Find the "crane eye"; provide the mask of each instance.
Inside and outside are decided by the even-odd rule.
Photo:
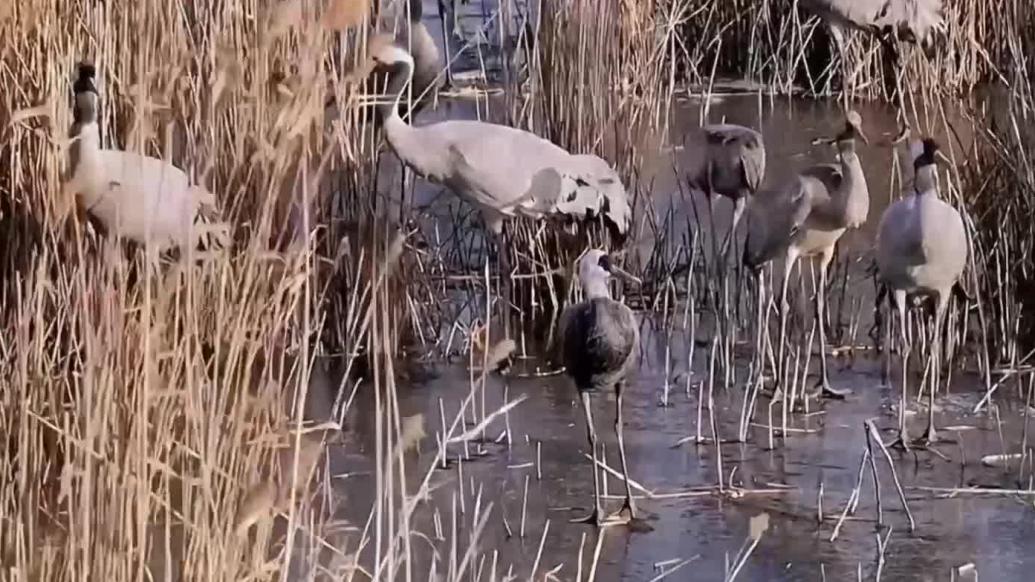
[[[612,268],[611,263],[611,258],[607,255],[602,255],[598,262],[599,266],[605,270],[605,271],[610,273]]]

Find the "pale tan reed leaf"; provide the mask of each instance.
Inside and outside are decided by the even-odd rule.
[[[399,445],[403,452],[416,448],[420,442],[426,435],[424,424],[424,414],[417,414],[402,419],[402,424]]]
[[[487,356],[485,365],[487,370],[497,370],[501,364],[510,358],[516,350],[516,342],[512,339],[508,338],[498,342],[492,347]]]
[[[278,489],[275,484],[269,481],[262,481],[255,485],[245,496],[240,506],[235,522],[235,531],[240,535],[244,533],[262,518],[271,515],[276,508],[278,501]]]
[[[751,539],[756,541],[761,539],[762,535],[769,529],[769,514],[764,512],[751,518],[749,524],[749,534]]]
[[[981,458],[981,464],[990,467],[1008,467],[1012,462],[1021,460],[1023,457],[1023,453],[1013,453],[1011,454],[992,454],[986,455]]]
[[[333,431],[337,432],[341,430],[341,426],[337,422],[331,421],[327,421],[322,423],[311,426],[303,427],[296,431],[292,429],[292,434],[299,433],[304,435],[309,433]]]
[[[385,273],[389,273],[393,271],[402,255],[405,247],[406,234],[398,230],[395,234],[388,247],[383,267]]]
[[[499,417],[505,414],[528,398],[527,395],[522,395],[517,399],[508,403],[482,420],[478,425],[458,436],[452,438],[447,441],[447,444],[453,444],[458,443],[476,438],[483,432],[485,428]]]
[[[325,442],[326,442],[324,433],[310,433],[300,435],[296,454],[295,440],[290,440],[289,447],[280,451],[280,466],[281,470],[280,479],[282,493],[286,496],[290,491],[292,484],[292,479],[296,479],[293,486],[297,489],[301,489],[307,486],[323,452]]]
[[[215,103],[219,104],[224,95],[228,96],[233,94],[242,85],[244,77],[243,67],[236,49],[227,43],[221,43],[216,49],[216,77],[212,87],[212,98]]]
[[[361,25],[366,21],[370,7],[370,0],[329,0],[322,19],[322,25],[329,30],[342,31]]]
[[[51,118],[53,109],[51,103],[47,102],[34,107],[21,109],[11,114],[10,125],[14,125],[32,119],[42,117]]]
[[[303,21],[303,8],[301,0],[283,0],[274,6],[267,23],[267,33],[269,41],[276,39],[287,33],[292,29],[301,25]]]

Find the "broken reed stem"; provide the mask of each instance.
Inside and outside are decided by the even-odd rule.
[[[865,473],[865,468],[872,455],[868,447],[863,453],[861,457],[857,474],[857,480],[830,537],[828,541],[833,542],[838,538],[841,529],[848,515],[854,514],[856,508],[861,494],[862,483]]]
[[[871,475],[873,482],[876,507],[876,516],[878,528],[883,526],[883,517],[880,482],[875,459],[872,448],[872,441],[871,434],[868,428],[864,427],[867,447],[867,457],[871,471]]]
[[[869,445],[871,435],[873,440],[877,443],[890,469],[899,498],[910,524],[910,533],[915,532],[915,521],[909,507],[893,461],[876,428],[873,420],[867,420],[864,424],[867,431],[868,437],[867,441]]]

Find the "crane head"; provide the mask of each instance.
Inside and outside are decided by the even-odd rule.
[[[845,116],[845,128],[838,137],[838,141],[842,141],[853,140],[858,137],[866,144],[870,143],[862,128],[862,119],[860,114],[854,110],[849,110]]]
[[[94,65],[86,62],[81,62],[78,67],[78,76],[73,86],[74,92],[77,93],[89,92],[98,93],[95,85],[96,69]]]
[[[579,279],[585,288],[591,282],[598,281],[605,282],[612,276],[616,276],[630,283],[641,284],[641,280],[615,264],[610,255],[606,251],[599,249],[592,249],[585,253],[579,262]]]
[[[75,96],[74,100],[73,115],[74,121],[79,124],[95,122],[97,118],[99,105],[99,97],[95,82],[96,70],[94,65],[84,62],[78,66],[78,76],[73,86]]]
[[[914,146],[914,151],[919,150],[919,154],[915,156],[914,165],[916,169],[933,165],[938,162],[939,146],[933,138],[927,137]]]

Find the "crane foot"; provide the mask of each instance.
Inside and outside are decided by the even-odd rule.
[[[569,520],[569,523],[586,524],[591,524],[598,527],[603,525],[600,508],[596,508],[588,515],[584,517]]]
[[[937,433],[933,425],[930,425],[925,432],[924,436],[918,439],[914,443],[914,445],[919,448],[929,448],[934,445],[942,442]]]
[[[830,399],[844,400],[847,396],[851,395],[851,391],[835,389],[830,385],[829,381],[819,380],[810,396],[815,397],[820,397]]]

